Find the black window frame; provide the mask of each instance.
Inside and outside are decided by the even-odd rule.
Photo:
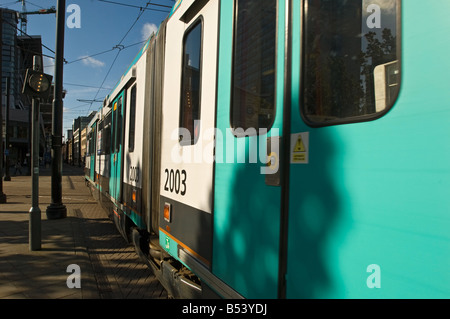
[[[186,42],[187,38],[196,27],[200,25],[200,43],[199,66],[200,69],[199,74],[199,81],[198,104],[198,119],[194,120],[194,126],[196,121],[201,121],[201,117],[202,91],[202,77],[203,69],[204,27],[204,19],[201,14],[186,30],[183,36],[182,45],[182,61],[181,63],[182,67],[181,71],[180,88],[180,94],[179,117],[179,142],[181,146],[189,146],[194,145],[197,143],[200,133],[195,137],[195,126],[192,132],[187,128],[183,126],[183,120],[185,100],[185,95],[183,94],[185,87],[184,83],[185,71],[185,54]],[[188,130],[190,133],[191,140],[184,139],[181,130]]]
[[[396,4],[396,55],[398,63],[398,68],[399,72],[398,77],[398,89],[395,97],[389,105],[386,105],[385,109],[381,111],[363,115],[355,116],[322,122],[310,120],[305,111],[305,90],[306,74],[305,70],[306,60],[306,38],[305,33],[307,29],[306,26],[307,20],[305,6],[307,0],[302,0],[301,7],[301,13],[300,17],[301,21],[301,29],[300,76],[300,96],[299,105],[301,117],[305,124],[313,128],[317,128],[324,127],[341,125],[368,122],[377,120],[383,117],[392,110],[400,95],[402,84],[403,69],[402,66],[402,22],[403,18],[402,11],[402,0],[394,0]]]

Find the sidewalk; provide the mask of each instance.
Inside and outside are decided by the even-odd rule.
[[[146,265],[139,260],[132,246],[127,244],[118,233],[112,221],[108,219],[105,212],[94,200],[85,184],[81,168],[65,165],[63,169],[62,186],[62,202],[67,208],[67,218],[56,220],[47,220],[46,209],[51,202],[51,184],[50,169],[41,169],[39,181],[39,207],[41,211],[41,223],[42,235],[40,251],[29,251],[29,210],[31,206],[31,176],[11,176],[11,181],[3,183],[3,191],[7,197],[7,204],[0,204],[0,299],[154,299],[167,298],[167,294]],[[67,271],[67,266],[77,264],[80,268],[81,288],[68,288],[67,281],[73,282],[73,271]]]

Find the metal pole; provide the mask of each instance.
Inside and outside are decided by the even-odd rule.
[[[31,251],[41,250],[41,211],[39,207],[39,149],[40,135],[39,126],[40,108],[39,99],[33,97],[32,104],[32,154],[31,161],[32,187],[32,206],[29,212],[29,247]],[[34,56],[34,67],[36,70],[38,57]]]
[[[3,118],[2,114],[3,104],[2,79],[3,79],[2,74],[2,35],[3,33],[2,28],[3,22],[2,17],[2,13],[0,10],[0,203],[6,203],[7,201],[6,195],[3,192],[3,161],[4,157],[3,146]]]
[[[58,0],[57,5],[56,47],[55,62],[55,84],[53,106],[52,131],[52,171],[51,204],[47,208],[47,219],[54,219],[65,218],[67,215],[67,211],[66,206],[62,204],[62,134],[63,112],[63,101],[62,97],[63,83],[64,40],[65,18],[65,0]]]
[[[29,212],[29,249],[32,251],[41,250],[41,211],[39,207],[39,156],[40,128],[39,124],[40,110],[39,100],[36,98],[32,98],[32,119],[31,117],[32,124],[32,153],[30,165],[32,177],[32,206]],[[42,71],[42,67],[40,64],[40,56],[34,56],[33,61],[33,70]]]
[[[10,78],[9,75],[6,79],[6,107],[5,114],[6,118],[5,125],[5,130],[6,134],[5,141],[5,153],[6,157],[5,162],[5,174],[4,181],[11,181],[10,172],[10,159],[9,130],[9,126],[10,94]]]
[[[3,192],[3,177],[2,179],[3,173],[3,123],[2,108],[3,108],[2,104],[3,97],[2,99],[2,94],[0,94],[0,204],[3,204],[7,202],[7,198],[5,194]],[[1,75],[0,77],[0,92],[1,90]],[[1,73],[1,66],[0,68],[0,75]],[[1,32],[1,27],[0,30]],[[1,45],[0,48],[1,50]]]

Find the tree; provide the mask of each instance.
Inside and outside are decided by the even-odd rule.
[[[361,73],[364,77],[365,87],[365,97],[362,109],[363,114],[368,114],[375,113],[375,99],[374,78],[373,76],[375,67],[396,60],[396,37],[392,35],[391,29],[386,28],[382,30],[381,42],[377,33],[372,31],[366,34],[365,38],[367,42],[367,48],[361,52],[363,60],[362,64]]]

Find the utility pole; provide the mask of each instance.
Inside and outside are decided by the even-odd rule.
[[[63,118],[63,73],[64,51],[64,37],[66,1],[64,0],[58,0],[57,5],[56,47],[55,62],[55,72],[53,109],[52,128],[52,175],[51,198],[51,204],[47,208],[47,219],[56,219],[65,218],[67,215],[67,211],[66,206],[62,204],[62,128]]]
[[[32,189],[32,206],[29,212],[29,249],[32,251],[41,250],[41,210],[39,207],[39,150],[40,134],[39,129],[40,109],[39,98],[32,98],[32,154],[31,159]],[[39,56],[33,56],[33,69],[36,71],[42,72],[42,64],[41,66]]]
[[[5,174],[4,181],[11,181],[10,172],[10,158],[9,135],[10,105],[10,78],[9,75],[6,79],[6,107],[5,114],[6,118],[5,125],[5,134],[6,132],[5,143]]]
[[[3,20],[2,16],[3,14],[0,9],[0,203],[6,203],[7,199],[5,194],[3,192],[3,161],[4,157],[3,146],[3,118],[2,113],[3,105],[2,78],[3,80],[2,71],[2,64],[3,56],[2,58],[3,29]]]

